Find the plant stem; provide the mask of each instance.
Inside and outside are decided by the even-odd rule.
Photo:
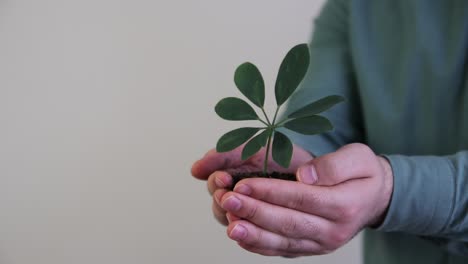
[[[267,142],[267,146],[266,149],[264,162],[263,173],[265,175],[267,175],[267,171],[268,163],[269,153],[270,149],[271,141],[273,134],[273,130],[271,129],[269,129],[269,134]]]
[[[272,126],[274,126],[276,121],[277,115],[280,108],[280,106],[277,106],[274,116]]]
[[[268,127],[270,127],[270,124],[266,122],[260,118],[257,119]]]
[[[270,120],[269,119],[263,107],[261,107],[261,109],[264,115],[269,126],[271,126]]]
[[[273,121],[271,124],[264,110],[264,108],[262,108],[262,111],[267,119],[269,126],[268,125],[269,132],[266,149],[264,163],[263,170],[263,174],[266,175],[267,173],[268,163],[270,148],[271,143],[274,131],[276,128],[275,124],[278,112],[280,108],[280,106],[277,106],[274,116]]]

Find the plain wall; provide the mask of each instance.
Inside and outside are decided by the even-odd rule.
[[[265,257],[244,251],[226,236],[224,227],[218,224],[211,215],[211,199],[203,182],[190,177],[190,165],[214,145],[219,136],[238,125],[218,118],[212,109],[222,97],[240,95],[233,84],[233,73],[238,64],[248,60],[257,64],[264,75],[268,89],[272,88],[278,66],[285,53],[294,45],[309,40],[314,18],[324,1],[298,0],[294,1],[242,0],[233,1],[107,0],[0,0],[0,264],[38,264],[201,263],[360,263],[359,237],[331,255],[290,260],[277,257]],[[272,101],[272,90],[268,90],[267,100]]]

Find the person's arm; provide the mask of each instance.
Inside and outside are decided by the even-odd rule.
[[[463,255],[468,255],[468,151],[462,151],[450,156],[413,156],[391,155],[386,156],[392,167],[394,178],[394,185],[392,199],[384,222],[378,229],[386,232],[399,231],[425,237],[434,242],[446,248],[451,252]]]
[[[395,176],[395,184],[393,191],[392,202],[384,222],[378,230],[390,232],[395,231],[408,233],[424,237],[454,253],[468,255],[468,153],[464,151],[451,156],[441,157],[412,157],[397,155],[390,155],[386,156],[392,165]],[[335,128],[332,132],[314,136],[306,136],[286,131],[292,138],[295,143],[317,156],[331,152],[348,143],[364,141],[359,96],[357,92],[350,51],[348,24],[348,1],[332,0],[326,3],[320,15],[316,20],[314,33],[310,43],[311,63],[308,74],[299,89],[289,102],[286,113],[291,112],[309,102],[331,94],[338,94],[346,97],[346,103],[341,103],[323,114],[331,120]]]
[[[313,34],[309,45],[310,49],[310,67],[301,85],[289,101],[285,113],[289,113],[311,102],[326,96],[337,94],[343,96],[346,101],[337,105],[323,114],[333,123],[335,128],[332,132],[311,136],[307,136],[292,132],[288,130],[284,130],[292,139],[295,143],[317,156],[334,151],[345,144],[362,141],[362,134],[359,98],[356,91],[355,78],[352,68],[348,30],[348,1],[335,0],[326,2],[316,21]]]

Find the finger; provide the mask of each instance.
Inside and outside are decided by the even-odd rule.
[[[221,206],[223,209],[264,229],[278,234],[293,238],[305,238],[320,241],[331,227],[331,223],[327,220],[318,216],[312,215],[271,204],[236,193],[232,192],[228,192],[222,197]]]
[[[266,249],[256,248],[250,245],[242,243],[238,243],[239,246],[244,249],[253,253],[259,254],[265,256],[281,256],[287,258],[295,258],[300,256],[302,255],[294,255],[284,252],[284,253],[277,250],[270,250]]]
[[[210,194],[213,194],[216,190],[221,189],[225,189],[229,188],[232,184],[232,179],[231,175],[223,171],[216,171],[210,175],[207,181],[208,190]]]
[[[213,172],[231,167],[240,165],[240,151],[242,151],[238,148],[229,152],[219,153],[214,149],[207,152],[203,158],[197,161],[192,165],[191,172],[194,177],[202,180],[206,180]]]
[[[212,207],[212,211],[214,216],[217,221],[223,225],[228,225],[228,220],[226,217],[226,211],[223,209],[213,200]]]
[[[308,184],[331,186],[353,179],[368,177],[371,175],[370,171],[372,172],[377,170],[380,168],[375,167],[377,157],[370,148],[363,144],[356,143],[347,145],[339,149],[335,152],[316,158],[304,165],[299,167],[296,174],[299,181]]]
[[[225,193],[226,194],[228,191],[225,189],[220,189],[216,190],[213,194],[213,198],[216,203],[221,207],[221,200]]]
[[[238,245],[244,249],[253,253],[260,254],[266,256],[279,256],[285,258],[295,258],[303,256],[311,256],[327,254],[333,252],[331,251],[321,250],[320,252],[316,253],[313,252],[295,253],[288,252],[276,250],[270,250],[266,249],[256,248],[250,245],[239,242],[238,241]]]
[[[213,199],[212,208],[213,214],[218,221],[219,222],[224,225],[226,225],[229,223],[229,219],[227,217],[226,210],[223,209],[220,204],[221,197],[228,191],[224,189],[219,189],[213,193]]]
[[[300,211],[305,213],[319,216],[331,220],[336,220],[341,216],[339,202],[340,200],[336,192],[331,191],[328,187],[315,186],[307,185],[297,182],[288,181],[273,179],[253,178],[255,179],[246,179],[241,181],[235,186],[234,191],[265,202],[283,207]]]
[[[227,231],[229,237],[238,242],[242,246],[250,251],[254,250],[258,253],[265,255],[286,256],[295,256],[307,254],[319,253],[322,249],[321,245],[311,240],[289,238],[263,229],[247,221],[236,221],[229,224]]]
[[[241,220],[242,219],[229,212],[227,212],[226,215],[226,217],[229,223],[231,223],[235,221]]]

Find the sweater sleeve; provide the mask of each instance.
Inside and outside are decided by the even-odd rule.
[[[450,156],[418,156],[386,155],[391,164],[394,174],[394,187],[391,203],[384,222],[377,230],[388,232],[403,232],[423,237],[457,254],[468,255],[468,151],[463,151]],[[323,114],[333,123],[335,129],[331,132],[313,136],[306,136],[286,130],[282,130],[291,137],[294,143],[306,149],[313,154],[319,156],[334,151],[341,146],[353,142],[363,142],[365,134],[363,130],[361,104],[352,65],[349,35],[349,0],[328,0],[324,6],[321,13],[315,21],[315,27],[310,43],[311,64],[304,80],[289,102],[285,114],[289,113],[313,101],[328,95],[337,94],[345,97],[347,101],[334,107]]]
[[[348,32],[349,25],[348,20],[348,0],[331,0],[325,4],[320,14],[315,21],[314,31],[309,45],[310,49],[311,61],[308,71],[301,85],[289,100],[283,116],[313,101],[329,95],[340,95],[346,98],[345,102],[337,105],[323,114],[331,121],[335,128],[332,132],[311,136],[306,136],[284,129],[283,132],[289,135],[293,142],[317,156],[331,152],[348,143],[361,141],[362,130],[361,128],[359,103],[355,85],[354,75],[352,70]]]
[[[378,230],[390,232],[395,231],[408,233],[424,237],[446,248],[451,252],[463,255],[468,255],[468,151],[462,151],[453,155],[447,156],[417,156],[385,155],[392,167],[394,176],[394,188],[389,208],[385,220]]]

